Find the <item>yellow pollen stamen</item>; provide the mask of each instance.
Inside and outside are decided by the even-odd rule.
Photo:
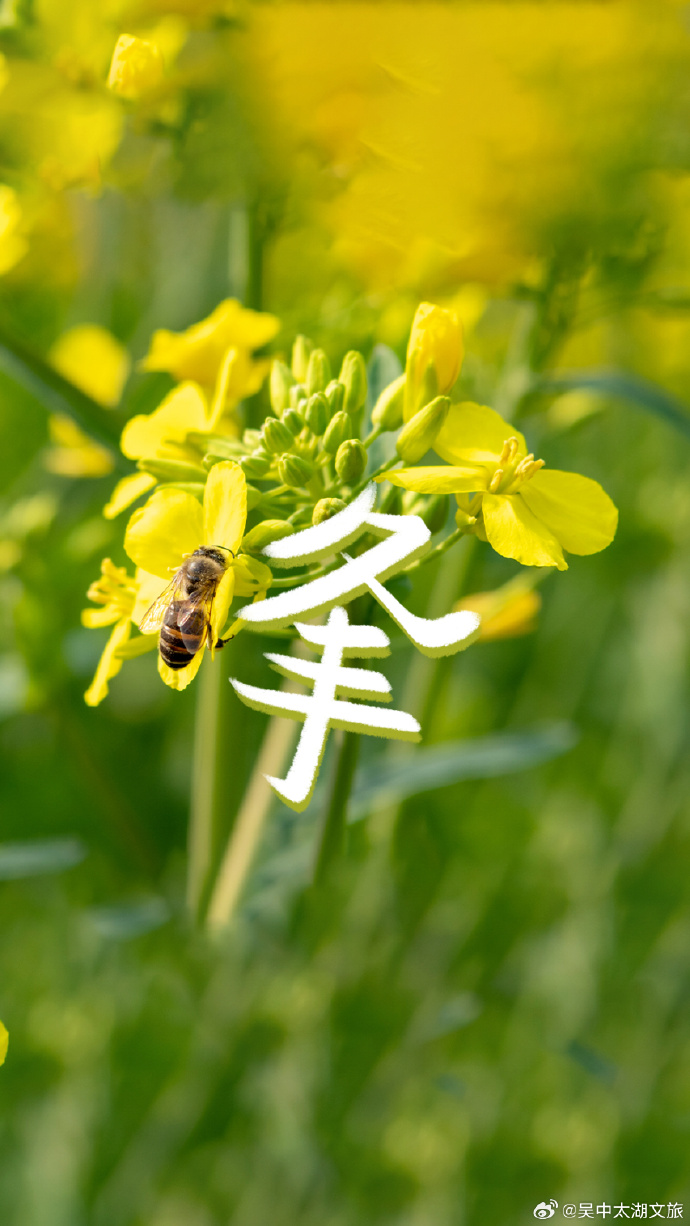
[[[499,464],[510,464],[513,460],[519,448],[519,443],[516,436],[512,436],[505,441],[502,452],[499,458]]]
[[[494,493],[498,492],[502,480],[504,475],[504,470],[499,467],[494,473],[489,486],[489,492]]]

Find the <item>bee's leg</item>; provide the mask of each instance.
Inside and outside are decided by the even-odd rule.
[[[219,637],[215,645],[215,650],[219,650],[224,648],[226,640],[223,639]]]

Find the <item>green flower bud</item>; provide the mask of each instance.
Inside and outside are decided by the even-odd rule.
[[[349,485],[356,484],[362,476],[366,468],[368,456],[366,450],[358,440],[352,439],[343,442],[338,449],[335,460],[336,471],[341,481]]]
[[[313,349],[313,342],[302,335],[298,335],[295,340],[292,352],[292,359],[291,363],[293,376],[298,382],[302,382],[306,379],[307,368],[310,356]]]
[[[282,520],[270,519],[261,522],[248,532],[242,540],[242,550],[248,553],[259,553],[271,542],[292,534],[293,530],[292,526]]]
[[[309,398],[304,414],[305,420],[313,434],[320,437],[325,431],[331,416],[328,401],[324,393],[318,392]]]
[[[269,469],[271,464],[271,458],[264,452],[256,452],[250,456],[244,457],[240,461],[240,465],[246,477],[250,479],[260,479],[265,476]]]
[[[331,378],[331,372],[329,360],[325,352],[321,349],[315,349],[310,356],[305,379],[308,396],[325,389]]]
[[[318,441],[316,437],[306,425],[301,431],[295,443],[294,452],[306,459],[310,460],[314,458],[318,449]]]
[[[353,428],[351,419],[346,412],[340,411],[333,416],[326,430],[323,440],[323,447],[330,455],[335,455],[342,443],[347,439],[352,438]]]
[[[337,498],[323,498],[317,502],[314,508],[312,516],[312,524],[317,525],[326,521],[344,509],[347,505],[344,500]]]
[[[373,426],[379,426],[384,431],[396,430],[402,424],[405,389],[405,374],[403,373],[383,390],[377,400],[371,415]]]
[[[292,447],[294,437],[288,427],[276,418],[268,417],[264,423],[261,433],[261,439],[265,448],[273,454],[281,454]]]
[[[338,412],[343,410],[345,398],[345,389],[342,383],[338,380],[332,380],[328,385],[325,393],[328,401],[330,414],[331,418]]]
[[[304,425],[302,418],[295,409],[289,408],[284,412],[282,420],[284,425],[286,425],[294,437],[298,436]]]
[[[282,361],[275,359],[271,368],[269,389],[271,406],[276,416],[280,417],[288,406],[290,402],[290,391],[294,384],[295,380],[289,368]]]
[[[408,421],[399,434],[396,444],[397,453],[406,464],[413,464],[420,460],[433,444],[446,418],[451,402],[447,396],[439,396],[423,408]]]
[[[284,455],[278,463],[278,470],[281,481],[286,485],[298,487],[304,486],[314,474],[314,467],[309,460],[297,455]]]
[[[444,526],[446,522],[448,514],[448,495],[434,495],[427,501],[427,505],[418,512],[426,525],[433,534],[439,532]]]
[[[352,416],[359,412],[366,400],[367,392],[367,380],[366,367],[363,356],[357,351],[350,351],[344,356],[339,378],[345,389],[345,398],[344,409]]]
[[[301,383],[297,383],[291,387],[289,395],[289,406],[295,410],[300,411],[300,405],[307,401],[307,395],[305,385]]]
[[[202,467],[184,462],[161,459],[143,459],[137,462],[137,468],[152,475],[162,482],[196,482],[205,480],[205,471]]]
[[[246,454],[248,449],[245,443],[236,438],[232,439],[200,431],[189,431],[186,436],[185,442],[192,445],[203,455],[211,455],[218,459],[231,459],[238,462],[241,457]]]
[[[246,485],[247,507],[248,512],[250,512],[264,499],[264,493],[252,485],[248,483]]]

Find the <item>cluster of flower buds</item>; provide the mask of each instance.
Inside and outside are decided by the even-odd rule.
[[[429,451],[446,420],[451,402],[447,394],[459,369],[462,353],[461,335],[456,319],[443,309],[422,304],[412,327],[407,371],[383,389],[371,411],[369,432],[365,433],[365,407],[367,399],[367,370],[363,355],[354,349],[345,355],[338,375],[334,378],[328,354],[304,336],[296,337],[289,365],[281,359],[273,360],[269,382],[271,412],[257,431],[249,429],[231,446],[249,484],[249,503],[260,511],[270,502],[273,514],[250,529],[242,548],[258,553],[266,544],[296,527],[319,523],[343,509],[352,494],[371,473],[369,461],[370,444],[383,433],[399,432],[391,459],[414,465]],[[447,516],[448,497],[418,495],[414,512],[441,528]],[[412,398],[408,392],[409,369],[418,383]],[[252,487],[271,483],[274,489],[260,492]],[[425,389],[435,392],[425,400]]]

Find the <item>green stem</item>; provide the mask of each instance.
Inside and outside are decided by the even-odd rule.
[[[366,476],[357,486],[353,488],[351,496],[353,498],[361,492],[368,484],[379,476],[388,471],[401,462],[397,455],[386,461],[371,473]]]
[[[405,569],[402,573],[407,574],[413,573],[423,566],[436,560],[446,552],[459,540],[464,536],[467,535],[463,529],[457,528],[426,554],[418,560]]]
[[[201,914],[212,858],[216,819],[220,787],[219,760],[223,674],[219,659],[203,661],[198,691],[195,727],[190,816],[188,832],[188,862],[187,903],[193,919],[198,921]]]
[[[353,732],[343,732],[341,736],[330,799],[321,832],[314,870],[314,885],[320,884],[325,878],[334,862],[340,857],[345,841],[347,807],[353,783],[359,750],[360,734]]]
[[[217,931],[227,926],[236,910],[249,874],[264,825],[275,797],[266,776],[281,776],[286,759],[297,737],[298,727],[293,721],[274,716],[270,721],[221,861],[211,896],[206,919],[209,929]],[[293,689],[292,683],[285,682],[282,689],[289,691]]]
[[[372,443],[383,433],[383,427],[377,424],[371,431],[363,441],[363,446],[368,449]]]

